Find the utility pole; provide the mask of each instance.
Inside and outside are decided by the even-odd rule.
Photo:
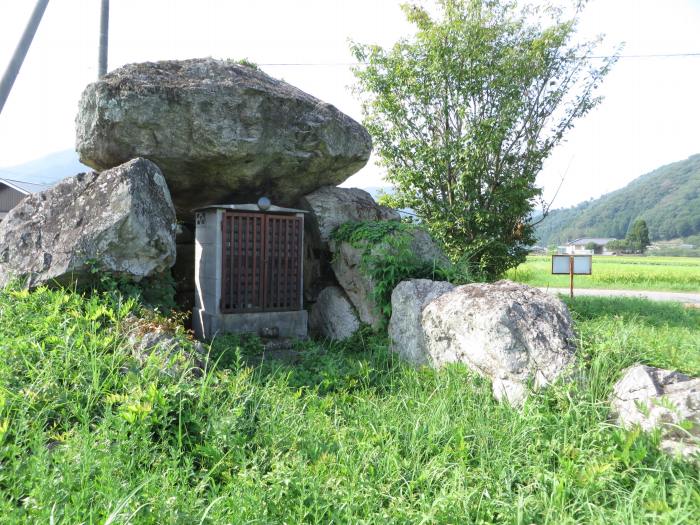
[[[46,8],[49,0],[37,0],[35,7],[9,64],[0,82],[0,114],[8,97],[25,58]]]
[[[99,55],[98,64],[98,79],[104,76],[107,72],[108,52],[109,17],[109,0],[102,0],[101,3],[100,30]]]

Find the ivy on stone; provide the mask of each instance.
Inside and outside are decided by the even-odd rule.
[[[372,298],[386,324],[391,316],[391,294],[398,283],[404,280],[422,278],[441,281],[448,281],[458,284],[473,282],[473,276],[465,267],[454,264],[443,264],[436,262],[427,262],[418,258],[411,249],[414,230],[423,227],[414,223],[395,221],[351,221],[340,226],[332,232],[331,239],[337,243],[347,242],[354,248],[362,250],[360,269],[373,283]]]

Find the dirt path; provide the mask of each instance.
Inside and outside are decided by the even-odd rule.
[[[639,290],[612,290],[604,289],[574,288],[574,296],[591,296],[614,297],[639,297],[657,301],[674,301],[695,306],[700,307],[700,293],[680,292],[647,291]],[[541,287],[539,288],[547,293],[569,295],[569,288],[548,288]]]

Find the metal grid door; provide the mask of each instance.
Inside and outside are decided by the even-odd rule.
[[[299,310],[301,306],[303,218],[297,216],[256,213],[225,212],[222,221],[222,284],[221,313],[232,313]]]

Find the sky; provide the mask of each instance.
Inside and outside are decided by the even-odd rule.
[[[599,91],[606,98],[596,109],[580,120],[545,165],[537,180],[549,200],[556,194],[553,207],[567,207],[621,187],[645,172],[700,152],[700,0],[591,0],[581,18],[580,38],[606,34],[604,53],[624,41],[623,55],[696,53],[696,56],[621,58]],[[270,75],[286,81],[331,104],[359,121],[362,117],[359,103],[349,89],[354,80],[350,68],[349,40],[386,46],[413,32],[395,0],[111,0],[109,70],[133,62],[202,57],[249,59]],[[0,118],[0,178],[4,169],[74,146],[74,120],[80,94],[86,85],[96,79],[100,0],[51,0],[33,43]],[[0,0],[0,71],[4,72],[36,1],[32,0]],[[382,169],[371,162],[346,182],[345,186],[370,187],[385,186]]]

